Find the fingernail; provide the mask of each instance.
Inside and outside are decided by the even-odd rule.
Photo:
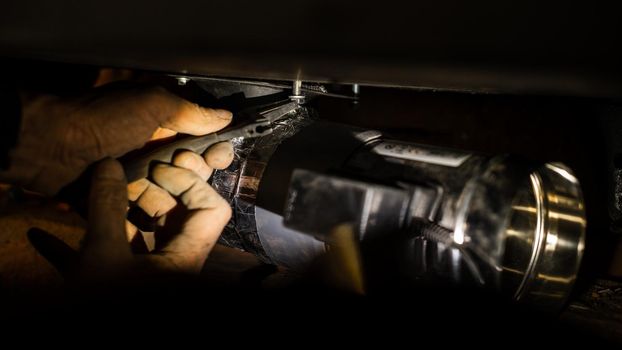
[[[223,109],[217,109],[213,111],[219,119],[230,121],[232,118],[233,117],[231,112]]]

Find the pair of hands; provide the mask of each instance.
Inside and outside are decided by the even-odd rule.
[[[213,170],[226,168],[233,160],[233,149],[229,143],[220,143],[213,146],[202,156],[186,150],[179,152],[170,164],[160,164],[150,174],[154,182],[142,179],[128,185],[122,167],[114,158],[141,147],[147,143],[172,137],[177,133],[201,135],[221,130],[231,122],[231,112],[200,107],[176,96],[161,88],[116,86],[112,85],[95,89],[88,95],[75,98],[64,98],[48,95],[22,93],[22,124],[17,146],[10,153],[11,167],[6,171],[0,172],[0,180],[21,185],[25,188],[51,196],[74,180],[92,163],[99,161],[93,175],[89,199],[88,226],[80,260],[79,269],[83,276],[114,276],[142,271],[198,273],[231,215],[231,210],[227,202],[206,183]],[[136,202],[148,214],[158,219],[164,230],[176,231],[171,240],[150,254],[133,255],[127,240],[140,232],[126,220],[128,199]]]

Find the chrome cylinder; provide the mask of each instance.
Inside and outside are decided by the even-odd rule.
[[[476,285],[496,290],[513,299],[548,310],[555,310],[565,302],[576,278],[583,251],[586,222],[584,204],[579,182],[568,168],[558,163],[541,164],[510,156],[489,156],[390,139],[379,132],[322,122],[309,123],[307,118],[297,118],[273,135],[240,144],[237,162],[232,169],[215,175],[214,186],[233,202],[234,218],[223,236],[223,242],[253,252],[267,262],[295,269],[304,269],[331,245],[325,234],[332,228],[347,222],[354,228],[364,250],[382,246],[386,254],[367,264],[381,263],[399,278],[416,283],[423,281],[444,281],[459,285]]]

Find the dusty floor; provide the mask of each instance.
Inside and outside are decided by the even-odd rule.
[[[12,290],[25,290],[32,291],[60,287],[62,283],[62,278],[58,271],[41,256],[30,243],[27,237],[27,231],[33,227],[37,227],[50,233],[62,240],[74,249],[78,249],[81,240],[84,234],[85,221],[65,206],[43,198],[23,193],[3,186],[0,191],[0,257],[0,282],[5,289]]]

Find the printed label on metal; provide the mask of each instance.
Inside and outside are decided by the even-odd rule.
[[[385,156],[422,162],[439,165],[453,167],[458,167],[464,163],[470,156],[470,154],[453,151],[450,151],[443,149],[400,142],[394,141],[385,141],[373,147],[373,152]]]

